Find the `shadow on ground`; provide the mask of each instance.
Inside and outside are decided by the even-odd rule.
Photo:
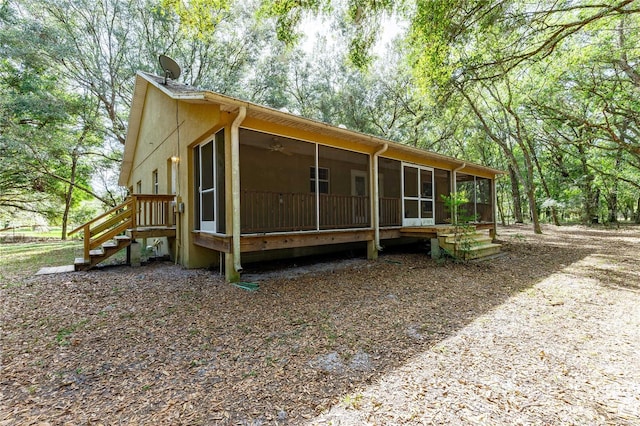
[[[282,276],[262,281],[256,293],[235,288],[208,271],[185,271],[167,263],[135,269],[125,267],[31,279],[21,288],[9,289],[4,293],[5,303],[2,362],[4,366],[0,420],[13,419],[16,423],[40,420],[81,423],[99,419],[106,422],[170,424],[297,424],[316,415],[359,387],[363,387],[451,335],[516,294],[594,253],[593,245],[567,244],[568,235],[561,236],[557,246],[550,236],[542,242],[523,228],[503,229],[500,236],[506,255],[494,261],[464,264],[437,263],[421,253],[389,252],[375,262],[362,260],[289,279]],[[612,278],[612,285],[623,286],[626,276]]]

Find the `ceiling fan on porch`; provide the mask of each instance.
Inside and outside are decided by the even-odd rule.
[[[269,150],[273,152],[277,152],[288,156],[294,155],[285,149],[287,148],[285,148],[282,144],[277,137],[273,137],[271,143],[269,146]]]

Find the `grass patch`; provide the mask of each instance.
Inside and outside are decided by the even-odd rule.
[[[82,242],[78,241],[48,241],[43,242],[9,243],[0,244],[0,281],[3,287],[12,286],[14,280],[34,274],[41,268],[47,266],[59,266],[73,264],[75,256],[82,252]]]
[[[79,322],[63,328],[59,330],[57,334],[55,339],[58,344],[62,346],[68,346],[70,343],[68,339],[74,332],[85,325],[89,321],[85,319]]]
[[[20,227],[15,229],[8,229],[0,232],[0,241],[9,242],[18,242],[37,239],[40,240],[60,240],[62,232],[61,227],[51,227],[43,229],[36,227],[36,229],[32,229],[31,227]],[[76,234],[69,237],[75,239],[80,239],[80,234]],[[73,228],[69,228],[70,231]]]

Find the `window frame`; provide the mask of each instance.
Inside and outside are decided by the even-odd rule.
[[[330,194],[330,168],[324,167],[310,166],[310,193],[316,193],[316,187],[319,194]],[[323,179],[321,171],[326,171],[326,177]],[[316,168],[318,172],[317,186],[316,183]],[[322,184],[327,184],[325,189]]]

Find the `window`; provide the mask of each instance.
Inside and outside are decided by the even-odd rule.
[[[158,171],[157,169],[152,172],[153,192],[153,194],[159,194],[159,188],[158,175]]]
[[[141,194],[142,192],[142,181],[138,181],[136,184],[136,194]]]
[[[320,167],[318,169],[318,183],[319,193],[324,194],[329,194],[329,169]],[[315,167],[311,166],[310,169],[310,192],[315,193],[316,191],[316,184]]]

